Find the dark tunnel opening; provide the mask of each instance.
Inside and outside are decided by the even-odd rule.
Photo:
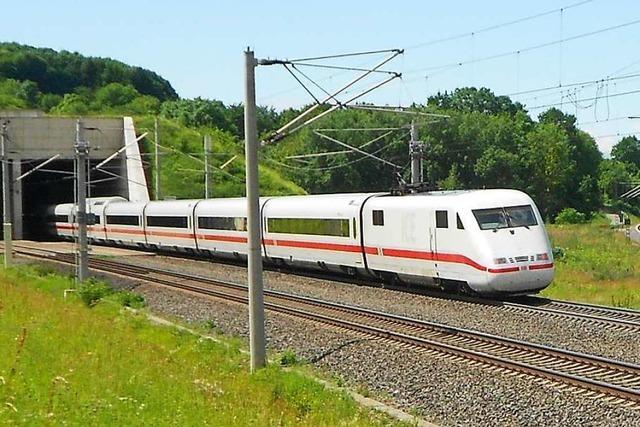
[[[71,203],[75,201],[75,189],[74,160],[61,160],[52,163],[28,176],[22,181],[23,238],[34,240],[48,240],[46,229],[47,210],[50,206],[62,203]],[[104,166],[102,170],[94,168],[102,160],[91,161],[89,176],[90,183],[87,194],[88,197],[99,197],[119,195],[125,196],[124,191],[123,169],[118,166]],[[22,167],[23,171],[29,170],[39,162],[23,161]],[[115,173],[118,177],[111,175]]]

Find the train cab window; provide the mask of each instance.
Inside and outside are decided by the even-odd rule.
[[[188,221],[186,216],[146,216],[147,226],[155,227],[178,228],[187,228]]]
[[[523,205],[521,206],[515,206],[500,208],[480,209],[472,211],[476,219],[481,230],[494,230],[513,227],[527,227],[534,226],[538,224],[531,205]]]
[[[198,217],[198,228],[201,229],[229,230],[230,231],[247,231],[247,217]]]
[[[436,211],[436,228],[448,228],[448,211]]]
[[[350,237],[349,219],[308,218],[267,218],[268,231],[271,233],[283,233],[292,234],[315,235],[333,236],[342,237]]]
[[[373,225],[378,226],[384,226],[384,211],[382,210],[373,210],[372,213]]]
[[[456,213],[456,217],[457,229],[464,230],[464,226],[458,213]]]
[[[139,217],[134,215],[106,215],[106,223],[110,225],[124,225],[139,226]]]

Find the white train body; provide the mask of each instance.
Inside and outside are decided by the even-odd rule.
[[[475,190],[467,191],[433,192],[399,196],[384,194],[343,194],[308,196],[268,197],[261,199],[263,256],[267,262],[294,267],[321,269],[445,287],[463,286],[479,293],[533,293],[545,288],[554,278],[554,266],[551,247],[541,216],[530,197],[517,190]],[[130,203],[118,197],[89,200],[89,211],[95,215],[96,224],[88,227],[89,238],[95,242],[152,249],[167,249],[228,258],[245,258],[247,247],[246,218],[246,200],[241,198]],[[51,232],[62,237],[73,237],[75,208],[71,203],[52,207]]]

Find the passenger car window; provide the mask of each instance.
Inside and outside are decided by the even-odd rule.
[[[456,217],[457,229],[464,230],[464,226],[458,213],[456,213]]]
[[[448,228],[448,211],[436,211],[436,228]]]
[[[247,231],[247,221],[246,217],[198,217],[198,228],[203,229],[215,229],[219,230],[242,231]]]
[[[106,223],[109,225],[128,225],[139,226],[139,216],[123,215],[106,215]]]
[[[378,226],[383,226],[384,224],[384,214],[383,210],[374,210],[373,209],[372,214],[373,225]]]
[[[293,234],[316,235],[321,235],[343,237],[350,237],[349,223],[349,219],[308,218],[267,218],[267,225],[269,233],[284,233]]]
[[[176,228],[187,228],[188,220],[187,222],[187,217],[177,216],[146,216],[147,226],[157,227]]]

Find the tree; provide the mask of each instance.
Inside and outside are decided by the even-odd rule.
[[[487,188],[522,188],[522,183],[519,174],[519,169],[521,169],[521,162],[517,155],[501,148],[490,146],[475,163],[474,171],[482,180]]]
[[[640,140],[635,136],[628,136],[621,139],[612,149],[611,154],[612,158],[618,161],[623,162],[628,164],[636,171],[640,170]]]
[[[575,165],[575,169],[572,187],[575,189],[566,195],[566,204],[586,214],[590,213],[598,209],[602,202],[599,191],[597,191],[597,171],[602,160],[602,156],[594,139],[588,134],[576,128],[576,117],[565,113],[555,108],[551,108],[539,115],[540,124],[552,124],[565,131]]]
[[[137,67],[132,67],[113,59],[86,57],[74,52],[59,51],[43,48],[36,48],[15,43],[0,43],[0,78],[12,78],[18,80],[29,80],[34,82],[42,93],[50,93],[62,95],[72,92],[80,85],[95,90],[110,83],[119,83],[125,85],[131,85],[142,94],[156,97],[162,101],[177,99],[177,94],[168,81],[153,72]]]
[[[608,204],[618,199],[620,195],[620,183],[631,181],[633,178],[630,164],[614,159],[608,159],[601,162],[598,181],[598,187],[604,195]]]
[[[575,188],[572,184],[574,177],[576,165],[572,157],[572,151],[566,133],[555,124],[544,123],[539,125],[527,135],[527,145],[522,154],[522,162],[526,165],[527,173],[527,181],[526,190],[534,199],[540,208],[544,217],[549,219],[554,218],[561,209],[567,206],[567,197]]]
[[[75,115],[77,114],[81,115],[86,114],[89,110],[89,101],[85,98],[80,95],[71,93],[73,94],[66,94],[58,105],[52,109],[52,113],[65,114],[71,114]]]
[[[129,85],[125,85],[118,83],[110,83],[96,91],[95,99],[100,110],[100,106],[111,107],[122,106],[132,101],[140,95],[136,89]]]
[[[511,115],[524,110],[522,104],[518,103],[513,103],[509,97],[505,96],[496,96],[492,91],[487,88],[464,87],[456,89],[451,93],[445,92],[429,97],[427,105],[442,110],[455,110],[463,112],[477,112],[485,114],[493,114],[506,113]]]

